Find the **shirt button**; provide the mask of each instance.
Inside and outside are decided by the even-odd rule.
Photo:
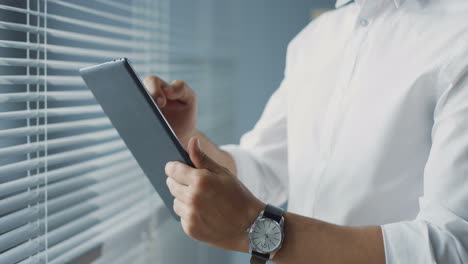
[[[359,24],[363,27],[365,27],[369,25],[369,21],[363,18],[360,18],[359,20]]]

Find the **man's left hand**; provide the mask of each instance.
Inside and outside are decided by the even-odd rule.
[[[199,140],[194,137],[189,141],[187,150],[196,169],[179,162],[168,162],[165,171],[168,176],[167,184],[171,193],[174,197],[174,211],[180,216],[183,229],[187,235],[196,240],[204,242],[219,248],[248,252],[249,244],[246,230],[255,220],[265,205],[254,196],[230,171],[216,163],[200,149]]]

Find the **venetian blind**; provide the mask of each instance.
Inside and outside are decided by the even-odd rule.
[[[0,263],[67,263],[89,254],[117,232],[147,219],[154,211],[157,201],[153,191],[124,144],[79,76],[77,70],[82,67],[122,57],[128,57],[141,76],[156,74],[166,78],[169,72],[169,0],[106,1],[102,0],[67,1],[63,0],[13,0],[0,2]],[[139,246],[106,259],[106,263],[121,263],[138,262]]]

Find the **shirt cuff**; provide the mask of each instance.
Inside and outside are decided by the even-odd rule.
[[[426,235],[419,233],[425,229],[420,225],[423,223],[413,222],[402,222],[389,224],[382,226],[382,230],[384,241],[386,264],[422,263],[434,263],[426,258],[427,254],[424,252],[424,246],[418,247],[418,246],[424,239]]]
[[[429,203],[421,198],[420,203],[421,210],[416,220],[389,224],[382,226],[382,230],[384,241],[386,260],[386,264],[417,263],[468,263],[468,253],[465,248],[468,241],[468,222],[464,219],[456,215],[449,210],[435,203]]]

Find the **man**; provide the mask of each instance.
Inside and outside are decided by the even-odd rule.
[[[178,80],[169,85],[155,77],[147,78],[146,84],[186,148],[196,169],[174,162],[167,163],[168,186],[175,197],[174,209],[181,218],[182,227],[190,237],[220,248],[253,253],[252,263],[264,263],[269,257],[278,263],[389,263],[468,263],[468,0],[363,0],[348,4],[349,0],[339,0],[336,10],[322,15],[303,30],[289,45],[284,81],[271,98],[255,128],[243,137],[239,146],[217,147],[196,130],[196,98],[190,87]],[[288,200],[288,213],[266,204],[279,205]],[[262,223],[268,225],[255,237]],[[283,233],[270,230],[284,227]]]

